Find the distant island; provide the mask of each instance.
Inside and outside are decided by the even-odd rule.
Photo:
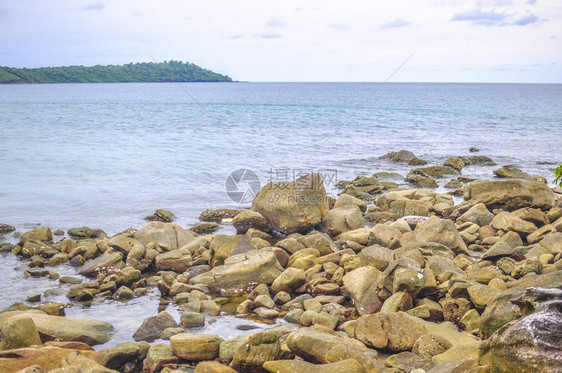
[[[129,82],[231,82],[232,80],[229,76],[216,73],[207,69],[202,68],[192,63],[171,60],[167,62],[159,63],[131,63],[123,65],[91,66],[72,66],[29,68],[22,68],[0,67],[0,84],[67,83],[96,83]]]

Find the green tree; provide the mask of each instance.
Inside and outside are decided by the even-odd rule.
[[[555,170],[555,176],[554,183],[562,187],[562,164],[560,164]]]

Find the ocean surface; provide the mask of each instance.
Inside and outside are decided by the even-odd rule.
[[[142,84],[0,85],[0,222],[14,225],[21,232],[43,225],[62,230],[85,225],[115,234],[129,227],[141,228],[146,222],[142,219],[159,207],[175,212],[179,224],[188,227],[197,222],[199,214],[206,208],[250,206],[247,200],[240,203],[228,197],[234,185],[226,185],[228,177],[235,170],[246,169],[255,172],[262,186],[269,181],[285,181],[313,169],[329,176],[328,193],[336,196],[335,181],[382,171],[396,172],[405,176],[411,167],[378,159],[387,152],[408,149],[431,164],[440,164],[450,156],[486,155],[497,162],[498,167],[467,166],[462,172],[463,176],[493,179],[493,170],[503,165],[514,165],[531,174],[545,176],[552,183],[554,169],[562,160],[562,84],[450,84],[428,83],[312,83],[148,83]],[[109,301],[85,310],[79,307],[70,308],[66,314],[77,317],[106,319],[119,325],[125,341],[146,315],[155,314],[158,303],[157,293],[132,301],[128,306]],[[61,287],[56,280],[26,279],[23,275],[26,263],[10,255],[1,254],[0,280],[4,289],[0,297],[0,309],[37,293]],[[135,316],[124,320],[113,310],[120,307]],[[227,318],[219,318],[216,330],[224,330],[221,323],[234,323]],[[235,184],[242,192],[248,189],[247,183]],[[74,273],[74,268],[64,267],[59,273]],[[43,300],[64,300],[64,296],[52,296]],[[477,146],[481,152],[469,153],[470,146]],[[8,235],[0,240],[13,242],[15,237]],[[449,179],[441,179],[441,189]]]

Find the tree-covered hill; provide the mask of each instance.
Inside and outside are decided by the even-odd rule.
[[[161,63],[131,63],[124,65],[93,66],[89,67],[79,66],[46,67],[38,68],[22,68],[0,67],[0,84],[39,83],[91,83],[124,82],[231,82],[231,78],[200,67],[194,64],[177,61],[170,61]]]

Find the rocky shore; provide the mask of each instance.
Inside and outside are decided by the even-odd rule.
[[[126,302],[156,287],[161,295],[161,312],[148,317],[126,343],[97,351],[92,347],[109,341],[115,328],[105,321],[65,318],[64,303],[15,304],[0,313],[0,372],[152,372],[304,372],[308,373],[365,372],[562,372],[562,188],[550,188],[542,177],[534,177],[512,167],[497,168],[493,181],[475,180],[460,176],[464,166],[472,164],[494,164],[488,157],[451,157],[442,165],[428,166],[411,152],[402,151],[385,155],[386,159],[415,166],[405,179],[417,189],[397,188],[385,172],[338,183],[342,192],[336,199],[326,195],[321,176],[311,173],[293,182],[270,183],[263,187],[248,210],[206,210],[201,216],[202,223],[188,229],[172,222],[176,216],[165,210],[156,210],[144,227],[108,236],[102,230],[83,227],[68,230],[67,237],[57,240],[63,233],[42,227],[21,234],[15,244],[0,243],[0,251],[20,256],[29,262],[28,277],[50,277],[72,285],[66,298],[87,305],[111,298]],[[268,329],[227,340],[197,331],[212,317],[222,313],[273,324]],[[67,262],[90,282],[71,276],[59,276],[56,267]],[[224,222],[234,225],[237,235],[212,234]],[[448,177],[449,194],[432,191],[442,177]],[[171,303],[183,310],[178,321],[164,309]],[[0,224],[0,234],[13,234],[11,225]],[[463,201],[455,205],[453,196],[462,196]]]

